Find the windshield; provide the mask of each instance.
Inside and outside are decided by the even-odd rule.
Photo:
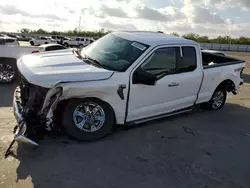
[[[118,37],[113,34],[109,34],[92,43],[88,46],[84,48],[83,49],[81,53],[85,56],[94,60],[104,67],[106,67],[111,70],[124,72],[125,71],[149,46],[135,41],[130,41],[123,38]]]

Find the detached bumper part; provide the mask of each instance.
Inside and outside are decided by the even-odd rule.
[[[38,146],[38,143],[30,139],[25,136],[27,130],[27,126],[25,120],[24,122],[24,118],[22,114],[23,113],[23,109],[21,105],[20,94],[20,88],[17,88],[14,93],[13,102],[13,109],[14,115],[16,119],[18,124],[17,126],[17,130],[15,132],[14,140],[18,142],[32,144],[30,145]]]
[[[44,131],[51,131],[53,127],[53,112],[56,108],[57,104],[62,93],[62,87],[55,87],[51,89],[47,92],[41,109],[34,103],[37,99],[37,95],[38,93],[37,88],[32,88],[29,91],[29,95],[25,104],[25,110],[23,107],[23,98],[20,93],[22,93],[20,87],[17,87],[14,93],[13,102],[13,109],[14,115],[17,121],[17,124],[14,129],[14,133],[15,135],[13,140],[7,150],[5,154],[6,159],[9,154],[10,154],[10,150],[13,145],[15,141],[22,143],[29,144],[34,146],[38,146],[38,143],[29,138],[33,138],[39,140],[40,133],[44,134]],[[39,94],[38,97],[39,100]],[[35,121],[32,120],[35,119]],[[38,137],[38,139],[35,138]]]

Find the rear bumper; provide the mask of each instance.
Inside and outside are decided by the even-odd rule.
[[[34,141],[26,137],[27,131],[27,125],[24,118],[23,113],[23,108],[21,104],[21,98],[20,89],[21,88],[17,87],[14,93],[13,100],[13,112],[17,122],[17,125],[16,129],[14,133],[14,140],[18,141],[17,142],[26,143],[37,146],[39,145]]]
[[[234,91],[231,92],[235,95],[237,95],[240,88],[240,85],[241,87],[244,83],[243,79],[241,79],[238,86],[236,87]]]

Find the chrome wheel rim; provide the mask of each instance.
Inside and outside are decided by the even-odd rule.
[[[218,91],[218,93],[217,91],[213,97],[213,101],[212,105],[213,109],[217,109],[220,108],[223,103],[224,99],[224,97],[225,97],[223,92],[222,91]]]
[[[91,102],[86,102],[77,106],[73,113],[73,120],[76,127],[86,132],[94,132],[99,130],[103,125],[105,121],[105,114],[103,108],[99,105],[95,103]]]
[[[15,70],[12,68],[13,67],[7,64],[0,64],[0,81],[8,82],[12,80],[13,79],[15,75]]]

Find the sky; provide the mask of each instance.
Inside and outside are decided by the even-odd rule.
[[[229,35],[233,37],[246,36],[250,37],[250,0],[44,0],[40,1],[30,0],[9,0],[0,3],[0,31],[16,32],[23,28],[37,29],[41,28],[49,31],[56,30],[60,31],[71,30],[75,28],[79,28],[79,22],[81,30],[98,30],[103,28],[109,30],[139,30],[162,31],[168,33],[177,32],[180,34],[185,34],[191,32],[212,37]]]

